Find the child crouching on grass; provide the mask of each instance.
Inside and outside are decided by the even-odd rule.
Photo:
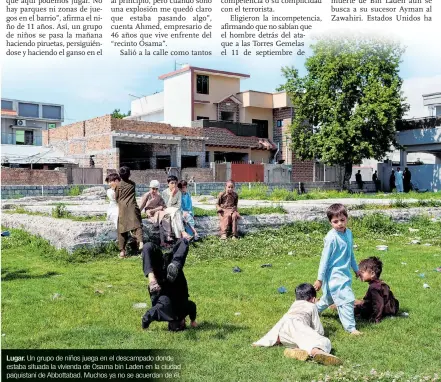
[[[223,240],[227,239],[227,231],[231,226],[232,236],[233,240],[238,238],[237,220],[241,218],[241,217],[237,210],[238,204],[238,194],[234,191],[235,187],[234,181],[230,180],[226,183],[225,190],[219,194],[216,206],[217,212],[220,218],[220,228],[221,234],[220,238]]]
[[[370,320],[371,322],[378,323],[386,316],[395,315],[398,313],[399,307],[399,301],[394,296],[388,285],[380,279],[383,263],[378,257],[371,257],[361,261],[359,264],[359,272],[361,280],[370,284],[368,290],[362,301],[356,299],[354,310],[355,316]]]
[[[316,300],[316,291],[312,284],[304,283],[295,288],[296,300],[292,305],[288,311],[276,325],[263,337],[258,341],[253,344],[253,346],[272,346],[282,344],[289,347],[284,353],[286,357],[306,361],[311,355],[316,362],[326,365],[339,365],[343,362],[338,358],[330,354],[331,348],[331,343],[329,339],[324,336],[324,330],[320,320],[317,308],[315,304]]]

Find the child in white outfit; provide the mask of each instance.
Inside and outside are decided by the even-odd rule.
[[[296,287],[296,300],[285,315],[279,321],[265,336],[253,344],[253,346],[272,346],[282,344],[289,347],[284,353],[287,357],[305,361],[311,356],[318,362],[327,365],[340,365],[342,361],[329,353],[331,350],[331,343],[329,339],[324,336],[324,330],[320,320],[317,308],[315,304],[316,298],[316,292],[312,284],[304,283]]]
[[[113,222],[116,229],[117,227],[119,210],[118,209],[118,205],[115,198],[115,193],[114,189],[117,183],[119,183],[121,179],[117,173],[111,173],[105,179],[106,183],[110,185],[110,187],[107,191],[107,197],[109,200],[109,204],[107,212],[107,220]]]

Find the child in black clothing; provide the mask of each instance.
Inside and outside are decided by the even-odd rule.
[[[359,272],[361,280],[370,284],[368,290],[362,301],[356,299],[354,308],[355,316],[370,320],[375,323],[380,322],[385,316],[397,314],[399,309],[399,301],[394,296],[388,285],[379,279],[382,271],[382,261],[376,257],[372,257],[362,260],[359,264]]]
[[[196,327],[196,305],[193,301],[189,300],[188,287],[183,268],[188,253],[189,245],[187,239],[179,239],[171,252],[163,254],[159,246],[152,243],[147,243],[143,248],[143,268],[145,276],[149,278],[149,285],[148,289],[152,303],[152,307],[145,314],[142,319],[142,328],[147,329],[152,321],[165,321],[169,322],[169,330],[173,331],[177,331],[185,329],[185,317],[189,314],[192,327]]]

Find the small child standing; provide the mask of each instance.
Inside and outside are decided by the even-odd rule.
[[[342,363],[340,359],[330,354],[331,346],[330,340],[324,336],[324,330],[320,320],[316,304],[316,291],[311,284],[305,283],[297,286],[295,290],[296,300],[285,315],[279,321],[263,338],[253,344],[255,346],[272,346],[280,344],[292,347],[285,350],[285,356],[299,360],[306,361],[310,355],[318,362],[327,365],[338,365]]]
[[[386,316],[397,314],[399,309],[399,301],[394,296],[388,285],[379,279],[382,272],[382,261],[376,257],[372,257],[362,260],[359,264],[359,272],[361,280],[370,284],[367,292],[362,301],[356,300],[354,309],[355,315],[373,322],[378,323]]]
[[[317,304],[318,312],[320,313],[334,303],[337,307],[339,318],[345,330],[354,335],[362,334],[356,328],[354,313],[354,304],[355,298],[352,288],[352,284],[351,267],[358,276],[358,269],[353,250],[353,241],[352,232],[346,227],[348,215],[346,208],[341,204],[332,204],[327,211],[327,216],[332,227],[324,239],[324,248],[322,252],[318,273],[318,277],[314,284],[314,288],[318,291],[323,287],[323,294]]]
[[[187,192],[187,183],[185,180],[181,180],[178,184],[178,187],[182,195],[181,206],[184,223],[185,223],[187,233],[193,236],[195,240],[198,240],[198,234],[195,228],[195,225],[193,209],[191,196],[189,192]],[[189,227],[189,230],[187,230],[187,227]]]
[[[105,181],[111,187],[107,191],[107,197],[109,200],[109,204],[107,212],[107,220],[112,221],[117,229],[118,225],[118,205],[115,198],[115,189],[121,180],[120,176],[116,173],[111,173],[106,177]]]
[[[124,165],[120,170],[120,174],[121,180],[115,188],[115,199],[118,204],[119,211],[118,220],[118,238],[120,253],[119,258],[126,258],[126,253],[125,248],[129,238],[129,235],[133,233],[138,243],[139,250],[142,250],[143,245],[141,212],[136,201],[135,187],[136,187],[135,183],[129,179],[130,175],[130,168]]]
[[[226,182],[225,190],[219,194],[216,206],[217,212],[220,217],[220,223],[221,239],[223,240],[227,239],[227,231],[231,226],[232,234],[232,238],[237,239],[238,235],[237,224],[237,220],[241,218],[241,217],[237,210],[238,204],[238,194],[234,191],[235,187],[234,181],[230,180]]]

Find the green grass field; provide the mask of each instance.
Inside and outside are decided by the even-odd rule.
[[[197,303],[199,328],[177,333],[169,333],[165,323],[153,323],[147,332],[140,329],[140,318],[145,311],[133,308],[134,303],[148,302],[146,289],[147,281],[142,274],[140,258],[135,257],[124,260],[117,259],[116,253],[92,259],[56,251],[44,241],[17,230],[11,230],[11,236],[2,240],[2,348],[16,348],[103,349],[108,348],[135,349],[180,349],[184,367],[182,381],[409,381],[437,380],[441,367],[440,325],[441,313],[441,274],[434,270],[441,265],[441,223],[433,223],[424,217],[407,224],[396,224],[381,215],[374,214],[369,217],[350,221],[357,247],[356,260],[378,254],[384,262],[383,279],[390,285],[401,306],[401,311],[410,313],[408,318],[387,319],[377,325],[361,322],[358,327],[365,335],[355,339],[344,332],[334,312],[324,312],[322,319],[326,334],[332,341],[334,354],[345,360],[343,368],[326,367],[310,362],[305,363],[284,358],[282,347],[254,348],[250,345],[267,332],[287,310],[293,300],[293,290],[298,283],[315,281],[324,236],[328,229],[327,223],[305,223],[248,236],[238,241],[221,242],[213,237],[192,246],[185,269],[192,299]],[[362,298],[368,285],[355,279],[353,286],[357,298]],[[385,244],[389,246],[388,252],[376,251],[375,246]],[[279,294],[276,289],[284,285],[289,293]],[[419,238],[421,245],[409,245],[410,240]],[[232,273],[233,266],[241,267],[242,273]],[[272,263],[272,268],[260,268],[264,263]],[[430,289],[423,289],[424,283],[430,284]],[[420,229],[409,233],[409,228]]]

